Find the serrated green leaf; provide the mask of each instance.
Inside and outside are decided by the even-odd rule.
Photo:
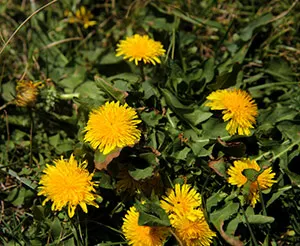
[[[145,204],[137,204],[136,207],[139,213],[138,225],[142,226],[170,226],[170,222],[167,213],[161,208],[159,204],[152,202],[148,200]]]
[[[251,39],[253,35],[254,30],[257,28],[265,25],[268,24],[273,17],[273,16],[270,12],[259,17],[252,21],[243,29],[242,30],[240,34],[240,37],[243,41],[247,41]]]
[[[123,104],[125,103],[125,99],[127,95],[127,93],[119,90],[115,88],[109,83],[107,82],[103,79],[97,76],[95,78],[96,85],[108,95],[111,99],[119,101]]]

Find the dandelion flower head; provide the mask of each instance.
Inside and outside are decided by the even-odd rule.
[[[42,172],[44,173],[41,177],[39,191],[38,195],[46,196],[46,198],[43,202],[43,206],[49,200],[53,202],[51,209],[54,211],[60,211],[63,207],[68,206],[68,214],[70,218],[74,216],[75,210],[78,204],[86,214],[87,212],[87,205],[98,207],[97,203],[94,202],[99,196],[93,193],[95,192],[94,186],[96,185],[92,181],[93,174],[90,174],[86,168],[87,164],[88,163],[84,162],[79,165],[72,154],[69,160],[64,160],[62,156],[60,159],[54,161],[54,165],[46,165],[46,169]]]
[[[151,63],[156,66],[156,63],[161,63],[159,56],[163,55],[165,54],[165,50],[163,48],[162,44],[159,42],[149,38],[150,37],[146,35],[140,36],[142,35],[135,34],[134,36],[128,37],[125,40],[121,40],[119,44],[117,45],[116,56],[120,56],[123,55],[125,59],[129,59],[129,61],[134,61],[137,66],[139,61],[143,61],[146,65],[146,63]]]
[[[208,246],[212,243],[212,239],[217,234],[210,229],[208,224],[205,219],[204,215],[201,215],[203,216],[199,216],[196,220],[190,220],[187,216],[179,218],[176,220],[177,222],[174,226],[176,234],[182,243],[187,246]]]
[[[223,121],[229,121],[226,127],[226,129],[231,136],[237,133],[240,135],[250,135],[250,128],[254,128],[253,126],[256,122],[256,117],[258,113],[257,106],[254,101],[248,93],[242,90],[238,89],[226,89],[222,90],[218,90],[210,94],[207,98],[209,102],[205,104],[213,110],[222,110],[223,116]]]
[[[186,184],[181,185],[179,184],[175,184],[175,186],[174,190],[170,190],[167,195],[167,196],[162,197],[162,200],[160,202],[162,208],[169,214],[169,219],[170,217],[171,224],[175,223],[175,219],[179,216],[189,215],[190,219],[194,219],[193,218],[198,216],[199,214],[197,209],[201,206],[201,197],[199,193],[193,188],[190,185]]]
[[[255,207],[255,205],[259,199],[259,188],[262,190],[270,188],[270,187],[277,181],[272,179],[275,177],[275,173],[272,172],[272,168],[270,167],[264,170],[261,173],[261,171],[261,167],[259,166],[255,160],[245,159],[241,160],[235,161],[234,162],[233,166],[230,167],[227,172],[229,176],[228,181],[230,184],[235,185],[239,187],[241,187],[246,184],[248,180],[246,176],[244,175],[244,171],[248,169],[252,169],[260,173],[257,177],[255,181],[250,180],[251,184],[250,185],[250,194],[249,199],[251,203],[251,206]]]
[[[134,206],[128,210],[126,216],[125,214],[124,222],[122,228],[123,233],[129,245],[138,246],[159,246],[163,245],[164,242],[167,236],[168,236],[167,229],[163,227],[158,227],[142,226],[138,225],[139,213]]]
[[[75,17],[69,10],[65,11],[65,16],[67,16],[69,17],[68,22],[71,23],[79,23],[83,24],[84,28],[87,29],[88,27],[96,25],[97,23],[96,21],[92,20],[94,16],[93,15],[90,10],[88,12],[84,6],[81,6],[77,11],[76,9]]]
[[[39,93],[38,90],[42,85],[42,83],[40,82],[35,83],[31,81],[30,81],[20,80],[22,81],[18,81],[16,88],[16,93],[15,102],[17,106],[24,107],[28,106],[30,107],[34,105],[37,99],[38,93]]]
[[[121,148],[132,145],[139,141],[141,134],[141,130],[137,129],[137,125],[141,122],[138,117],[134,109],[130,107],[126,104],[121,106],[119,102],[106,102],[105,104],[96,109],[90,113],[89,118],[87,125],[85,129],[86,133],[84,139],[85,142],[89,142],[94,149],[98,149],[105,155],[109,153],[117,148]]]

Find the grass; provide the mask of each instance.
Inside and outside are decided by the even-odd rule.
[[[10,0],[0,5],[0,62],[0,137],[0,244],[7,245],[127,245],[121,228],[126,210],[140,199],[147,199],[149,204],[156,204],[158,199],[177,183],[188,183],[201,193],[203,211],[211,230],[217,232],[211,245],[296,245],[300,243],[299,200],[300,174],[298,170],[300,134],[299,29],[300,18],[298,1],[285,0],[259,1],[160,1],[76,1],[18,1]],[[50,202],[42,206],[43,197],[37,195],[39,180],[46,165],[63,156],[68,159],[72,153],[80,160],[88,160],[88,170],[95,173],[93,180],[99,184],[96,191],[102,198],[98,203],[99,209],[89,205],[87,215],[77,208],[74,218],[69,219],[66,209],[52,212]],[[95,164],[103,162],[107,158],[84,142],[84,130],[91,110],[112,100],[127,104],[135,109],[142,122],[139,127],[142,133],[140,141],[133,146],[124,148],[119,155],[110,161],[106,170],[95,170]],[[205,105],[207,96],[214,91],[233,87],[248,91],[258,106],[257,122],[250,136],[228,135],[220,111],[211,110]],[[228,184],[227,170],[236,160],[242,158],[256,159],[261,167],[272,167],[277,182],[271,188],[260,192],[261,201],[253,208],[248,204],[244,189]],[[161,64],[138,66],[115,55],[118,42],[136,33],[145,34],[162,43],[166,53],[161,59]],[[32,107],[21,107],[15,104],[17,81],[42,82],[42,87],[38,88],[38,96]],[[72,20],[82,5],[94,15],[89,20],[96,24],[84,28],[84,18]],[[125,170],[132,182],[142,188],[137,192],[129,187],[120,189],[121,173]],[[154,216],[156,220],[142,221],[146,226],[158,221],[166,223],[167,219],[153,211],[145,211]],[[175,234],[169,237],[165,245],[181,245]]]

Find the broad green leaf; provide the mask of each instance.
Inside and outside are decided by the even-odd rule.
[[[115,51],[110,51],[112,52],[109,52],[100,57],[100,59],[99,63],[102,65],[109,65],[118,63],[124,59],[121,57],[117,57]]]
[[[83,82],[85,78],[86,74],[86,70],[84,67],[78,66],[71,72],[70,70],[70,74],[64,79],[59,81],[58,83],[61,87],[66,88],[66,92],[69,93],[74,92],[75,88]]]
[[[136,180],[141,180],[151,177],[153,174],[154,168],[153,166],[149,166],[143,169],[136,168],[131,170],[128,170],[128,173]]]
[[[261,215],[251,215],[247,217],[249,223],[252,224],[263,224],[270,223],[274,222],[275,219],[273,217]]]
[[[291,186],[284,186],[286,187],[279,188],[278,191],[273,193],[271,197],[268,201],[266,205],[266,207],[268,207],[282,195],[287,191],[291,189],[293,187]]]
[[[103,97],[103,92],[99,89],[94,81],[86,81],[77,87],[75,91],[76,92],[80,94],[80,97],[85,97],[90,99],[91,98],[95,99],[99,99],[99,97]]]
[[[257,18],[249,23],[245,28],[241,30],[240,37],[243,41],[247,41],[251,39],[256,28],[263,26],[269,23],[273,17],[274,16],[270,13],[267,13]]]
[[[162,93],[165,98],[167,104],[175,111],[177,109],[182,109],[191,112],[194,110],[190,107],[182,104],[169,90],[165,89],[161,89]]]
[[[241,66],[238,64],[234,64],[232,68],[232,71],[227,71],[227,69],[219,75],[217,76],[216,81],[217,82],[208,85],[208,88],[213,91],[216,90],[220,89],[224,89],[235,85],[236,83],[238,73],[240,70]]]
[[[206,208],[208,212],[211,212],[213,207],[216,206],[217,206],[217,204],[223,200],[224,200],[224,198],[228,195],[225,192],[219,191],[215,193],[206,200]]]
[[[95,173],[94,178],[95,179],[99,180],[99,185],[101,188],[108,189],[114,189],[114,187],[112,183],[112,179],[111,176],[101,171]]]
[[[32,207],[32,211],[34,219],[38,221],[42,221],[45,220],[44,211],[44,209],[45,211],[44,206],[38,205],[36,205]]]
[[[57,239],[61,237],[61,233],[63,229],[61,225],[61,222],[60,221],[56,216],[52,222],[51,227],[51,234],[55,240],[56,239]]]
[[[272,60],[269,65],[268,68],[263,70],[266,73],[271,75],[278,81],[283,81],[285,82],[290,81],[294,81],[295,77],[295,75],[293,72],[291,67],[285,60],[281,59],[279,61],[279,59],[277,60]]]
[[[203,77],[205,78],[205,82],[207,83],[211,82],[214,77],[215,73],[214,72],[214,66],[215,60],[212,56],[212,58],[210,58],[206,61],[204,66]]]
[[[143,112],[140,114],[142,121],[146,123],[148,126],[155,127],[157,125],[158,125],[160,119],[162,119],[162,115],[160,113],[153,111],[149,112]]]
[[[147,153],[143,153],[139,154],[139,157],[144,160],[150,165],[154,167],[158,165],[158,160],[155,154],[151,152]]]
[[[232,202],[227,203],[224,207],[218,210],[211,213],[210,215],[210,219],[211,221],[218,230],[219,230],[221,223],[227,220],[231,217],[235,215],[238,211],[239,208],[239,204],[231,201]]]
[[[139,213],[138,225],[142,226],[170,226],[170,222],[167,214],[164,209],[161,208],[158,202],[154,202],[147,200],[144,204],[140,203],[136,204],[136,207]]]
[[[97,76],[95,78],[96,85],[108,95],[111,99],[119,101],[123,104],[125,103],[125,98],[127,97],[127,93],[123,91],[121,91],[115,88],[109,83],[107,82],[103,79]]]
[[[118,74],[110,77],[108,78],[107,78],[110,82],[114,82],[115,83],[119,81],[127,82],[131,84],[135,84],[140,81],[140,76],[136,74],[132,73],[120,73],[122,74]],[[124,88],[119,88],[117,89],[124,90],[128,90]]]
[[[14,99],[16,94],[16,89],[15,91],[16,84],[12,81],[2,84],[1,95],[4,100],[8,102],[9,101],[13,100]]]

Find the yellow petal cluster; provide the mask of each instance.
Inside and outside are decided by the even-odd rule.
[[[226,89],[222,90],[218,90],[210,94],[207,98],[210,101],[205,105],[211,107],[212,110],[222,110],[223,118],[224,122],[229,121],[226,128],[230,135],[238,134],[241,135],[250,135],[250,128],[254,128],[253,126],[256,122],[256,117],[258,113],[257,106],[254,101],[249,94],[245,91],[238,89]]]
[[[139,213],[134,206],[128,210],[126,216],[125,214],[124,222],[122,228],[123,233],[129,245],[138,246],[162,246],[168,235],[167,228],[162,227],[158,227],[142,226],[138,225]]]
[[[235,185],[239,187],[241,187],[246,184],[248,180],[247,178],[243,173],[244,170],[249,169],[253,169],[260,173],[257,178],[256,181],[252,181],[250,185],[250,190],[249,199],[252,207],[255,207],[256,204],[259,199],[259,188],[262,190],[270,188],[276,181],[272,179],[275,177],[275,173],[272,172],[272,168],[270,167],[266,169],[261,172],[261,168],[257,163],[255,160],[245,159],[242,160],[234,161],[233,166],[230,167],[227,172],[229,176],[228,181],[230,184]]]
[[[86,133],[84,139],[85,142],[89,142],[94,149],[98,149],[105,155],[109,153],[117,148],[121,148],[132,145],[139,141],[141,134],[141,130],[137,129],[137,125],[141,122],[138,117],[134,109],[130,107],[126,104],[122,105],[118,102],[106,102],[105,105],[101,106],[97,109],[93,110],[90,114],[85,131]]]
[[[38,195],[47,196],[43,203],[43,206],[49,200],[53,202],[51,209],[54,211],[60,211],[63,207],[68,206],[68,214],[70,218],[74,216],[75,210],[78,204],[86,214],[87,212],[87,205],[98,207],[97,203],[94,201],[100,196],[94,194],[95,190],[94,188],[95,184],[92,181],[93,174],[90,174],[86,168],[87,164],[88,163],[84,162],[79,165],[72,154],[69,160],[64,160],[62,156],[60,159],[54,161],[54,165],[46,165],[46,169],[44,170],[39,183],[39,191]]]
[[[201,208],[201,197],[199,193],[193,188],[189,185],[185,184],[181,186],[180,184],[176,184],[174,190],[170,190],[167,195],[162,198],[161,203],[161,207],[168,213],[171,224],[175,231],[175,233],[178,238],[183,244],[187,246],[208,246],[211,244],[213,236],[216,236],[215,232],[211,231],[208,224],[205,219],[203,212]]]
[[[116,56],[124,56],[124,59],[129,59],[129,61],[134,61],[137,66],[138,62],[142,61],[146,64],[147,63],[151,63],[156,66],[156,63],[161,63],[159,56],[161,56],[165,54],[165,50],[163,48],[162,44],[159,42],[149,38],[150,37],[146,35],[140,36],[142,35],[135,34],[134,36],[128,37],[124,40],[121,40],[119,44],[117,45]]]
[[[86,30],[88,27],[96,25],[97,23],[96,21],[92,20],[94,16],[93,15],[90,10],[88,12],[84,6],[81,6],[76,12],[74,16],[69,10],[65,11],[65,16],[68,16],[68,22],[71,23],[79,23],[83,25]]]

